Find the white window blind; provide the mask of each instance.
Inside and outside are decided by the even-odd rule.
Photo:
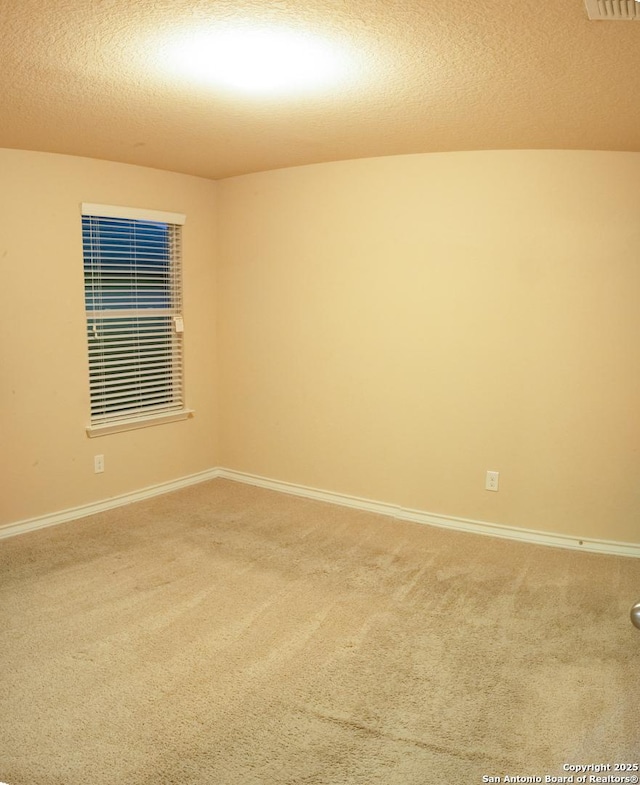
[[[134,425],[179,418],[171,415],[184,412],[181,247],[181,226],[185,216],[98,205],[83,205],[82,226],[91,416],[90,435]]]

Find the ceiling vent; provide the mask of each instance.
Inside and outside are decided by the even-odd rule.
[[[640,21],[640,0],[585,0],[585,4],[589,19],[594,20],[605,20]]]

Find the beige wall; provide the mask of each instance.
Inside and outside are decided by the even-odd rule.
[[[640,154],[510,151],[432,154],[325,164],[234,178],[220,182],[219,230],[221,463],[229,468],[443,514],[587,537],[639,542],[640,242]],[[500,493],[484,491],[485,470],[501,471]]]
[[[215,183],[207,180],[121,164],[42,153],[0,150],[0,310],[2,327],[0,339],[0,471],[2,490],[0,497],[0,525],[74,507],[209,469],[217,464],[216,425],[215,290]],[[84,315],[80,205],[83,201],[159,209],[188,214],[183,234],[187,404],[197,412],[192,420],[91,439],[85,434],[89,413]],[[106,470],[101,476],[93,473],[93,455],[105,454]]]
[[[640,228],[640,154],[577,152],[495,152],[436,154],[324,164],[230,179],[219,183],[150,169],[57,155],[0,149],[0,261],[2,265],[0,353],[0,525],[94,502],[219,466],[443,514],[588,537],[639,542],[640,339]],[[185,301],[188,404],[197,411],[193,420],[93,439],[85,435],[88,414],[79,205],[83,200],[184,212]],[[483,490],[486,469],[502,472],[498,495]],[[106,472],[95,476],[92,456],[105,454]]]

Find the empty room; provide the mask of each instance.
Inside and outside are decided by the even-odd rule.
[[[505,0],[426,2],[420,0],[28,0],[0,4],[0,257],[1,267],[0,416],[0,785],[468,785],[483,783],[638,783],[640,762],[640,3],[635,0]]]

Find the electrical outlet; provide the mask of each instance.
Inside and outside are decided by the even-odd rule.
[[[104,455],[95,455],[94,458],[94,473],[100,473],[104,472]]]
[[[495,471],[487,471],[486,473],[485,490],[497,492],[499,489],[499,472]]]

